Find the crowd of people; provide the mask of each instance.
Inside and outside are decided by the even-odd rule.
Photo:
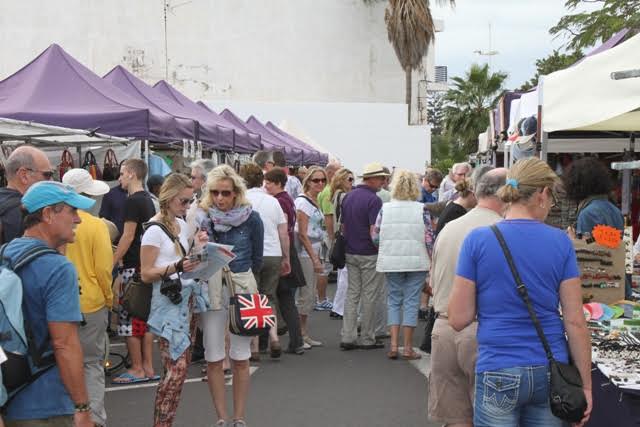
[[[545,162],[535,159],[519,160],[510,170],[458,163],[445,174],[430,167],[422,175],[370,162],[358,176],[333,160],[324,168],[313,165],[297,176],[287,169],[282,153],[259,153],[239,170],[204,159],[192,163],[189,176],[175,172],[160,180],[151,176],[146,191],[147,165],[139,158],[122,162],[118,186],[111,189],[82,169],[70,169],[59,183],[51,181],[53,170],[43,151],[27,146],[14,150],[6,164],[8,187],[0,190],[0,222],[5,258],[15,261],[35,247],[49,247],[59,252],[43,254],[16,272],[25,284],[22,308],[36,345],[54,353],[55,361],[9,399],[3,415],[8,426],[106,426],[104,362],[112,310],[117,319],[117,334],[125,339],[131,366],[112,381],[121,385],[158,381],[153,426],[172,426],[190,361],[203,359],[218,426],[244,427],[251,363],[263,357],[280,358],[282,352],[299,355],[324,344],[314,338],[313,311],[326,311],[332,319],[341,320],[340,347],[341,351],[386,349],[388,359],[416,360],[423,356],[413,348],[415,328],[430,303],[438,314],[433,328],[428,410],[431,419],[449,426],[559,426],[563,423],[551,414],[548,401],[549,373],[547,358],[526,308],[519,295],[492,225],[503,235],[527,287],[556,361],[572,360],[579,369],[588,406],[581,424],[587,421],[591,408],[590,344],[584,317],[576,258],[569,233],[589,233],[596,223],[622,227],[620,211],[606,199],[611,187],[606,169],[594,159],[578,160],[561,181]],[[229,333],[228,285],[241,292],[265,294],[277,315],[276,326],[257,338]],[[226,268],[206,280],[183,279],[181,274],[193,271],[202,260],[196,256],[208,241],[232,246],[235,257]],[[136,318],[118,304],[133,283],[153,284],[149,318]],[[577,225],[567,231],[549,225],[560,192],[578,203]],[[332,301],[327,294],[328,277],[336,266],[329,259],[338,234],[345,242],[344,266],[337,267],[337,289]],[[233,411],[227,411],[224,380],[233,376]],[[156,372],[153,365],[154,338],[157,342],[163,371]],[[88,213],[98,197],[103,195],[99,218]],[[287,346],[279,341],[287,333]]]

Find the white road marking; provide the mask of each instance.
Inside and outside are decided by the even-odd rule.
[[[418,348],[414,348],[414,352],[415,351],[423,357],[417,360],[409,361],[409,363],[417,369],[423,375],[428,378],[430,373],[430,354],[426,353],[422,351]],[[403,347],[399,347],[399,354],[402,354]]]
[[[152,381],[148,382],[134,384],[124,385],[113,385],[115,386],[105,388],[105,392],[123,391],[126,390],[146,388],[156,387],[158,385],[158,381]],[[206,380],[206,376],[201,377],[191,378],[185,380],[185,384],[192,383],[204,382]],[[250,375],[253,375],[254,372],[258,370],[258,367],[252,366],[250,368]],[[225,385],[232,385],[232,378],[226,379]]]

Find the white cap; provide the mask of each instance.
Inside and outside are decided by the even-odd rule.
[[[87,170],[79,168],[69,169],[63,176],[62,182],[74,188],[76,192],[82,194],[82,193],[94,196],[98,196],[106,194],[110,189],[109,185],[102,181],[96,180],[93,179]]]

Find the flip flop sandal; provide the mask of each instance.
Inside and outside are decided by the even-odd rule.
[[[161,377],[160,375],[155,375],[151,377],[147,377],[147,380],[152,381],[158,381],[162,378]]]
[[[112,379],[112,383],[117,384],[132,384],[148,382],[150,378],[144,377],[137,377],[127,372],[125,372]]]
[[[387,357],[390,359],[394,360],[398,359],[398,351],[396,350],[391,350],[387,353]]]
[[[418,360],[422,358],[422,356],[416,352],[414,351],[410,352],[412,353],[406,353],[402,355],[402,359],[405,360]]]

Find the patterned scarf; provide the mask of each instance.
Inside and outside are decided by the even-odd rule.
[[[228,211],[224,212],[214,207],[209,209],[209,216],[214,226],[215,231],[220,232],[228,232],[231,228],[239,226],[247,220],[252,212],[252,208],[249,204],[248,206],[241,206],[235,207]]]

